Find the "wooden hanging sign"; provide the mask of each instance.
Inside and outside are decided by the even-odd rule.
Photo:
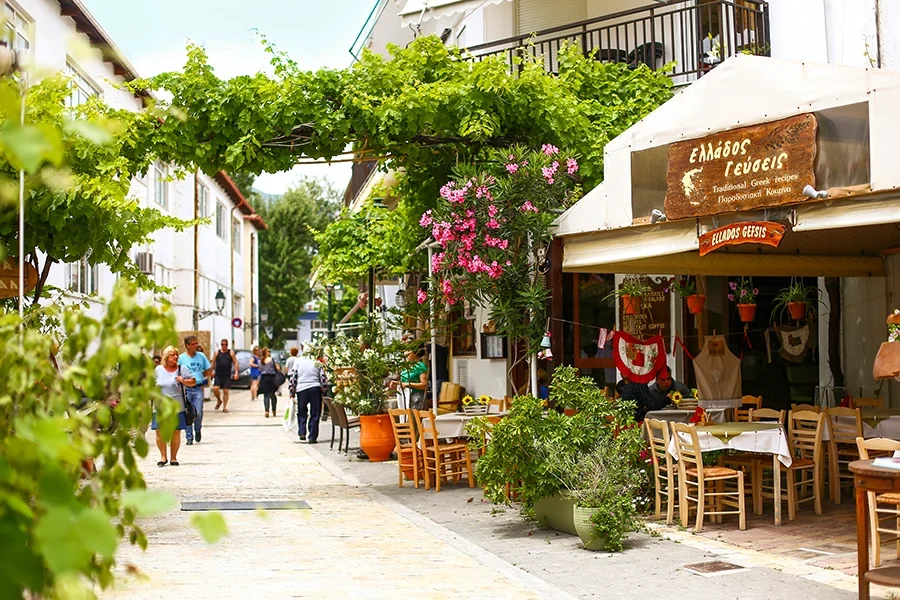
[[[779,246],[786,230],[785,226],[774,222],[742,222],[724,226],[703,234],[699,238],[699,255],[703,256],[722,247],[744,244],[762,244],[774,247]]]
[[[8,257],[4,260],[0,261],[0,299],[13,298],[19,296],[19,278],[18,259],[14,257]],[[24,286],[23,294],[35,289],[38,279],[37,271],[30,263],[25,263]]]
[[[669,146],[666,195],[664,203],[666,216],[671,220],[747,210],[810,201],[801,193],[806,184],[815,185],[815,169],[817,121],[813,114],[805,114],[769,123],[730,130],[698,139],[674,143]]]

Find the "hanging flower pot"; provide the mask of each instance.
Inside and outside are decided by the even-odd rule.
[[[623,295],[620,296],[623,307],[624,315],[635,315],[640,312],[641,304],[641,296]]]
[[[702,312],[704,308],[706,300],[706,295],[700,294],[691,294],[686,297],[687,306],[690,314],[698,314]]]
[[[756,304],[738,304],[738,307],[741,321],[747,323],[751,322],[755,319],[755,315],[757,307]]]
[[[800,320],[806,317],[806,302],[789,302],[787,305],[790,316],[792,320]]]

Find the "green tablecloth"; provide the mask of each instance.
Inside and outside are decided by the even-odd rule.
[[[728,422],[696,427],[697,432],[704,432],[714,436],[724,442],[729,438],[733,438],[747,432],[754,432],[773,429],[777,429],[782,426],[777,423],[753,422]]]
[[[900,416],[900,409],[880,408],[861,408],[860,410],[862,419],[866,424],[873,428],[877,426],[878,422],[895,416]]]

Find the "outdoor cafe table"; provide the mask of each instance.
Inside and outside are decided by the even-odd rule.
[[[863,437],[867,439],[879,437],[896,440],[900,440],[900,410],[887,408],[861,408],[860,410],[863,423]],[[838,417],[839,422],[853,423],[853,419],[849,417]],[[827,441],[831,438],[827,427],[823,433],[823,440]]]
[[[867,492],[884,493],[900,493],[900,470],[873,466],[873,459],[850,462],[849,469],[854,475],[854,482],[856,493],[856,515],[858,566],[858,599],[869,600],[869,582],[897,587],[900,582],[900,567],[885,567],[869,571],[869,544],[868,533],[869,517],[868,513],[869,507]]]
[[[695,409],[689,409],[665,408],[660,410],[648,411],[644,417],[647,418],[665,421],[685,423],[689,422],[690,417],[695,414]],[[725,413],[725,409],[709,409],[705,412],[713,422],[722,423],[726,422]]]
[[[487,416],[502,417],[506,415],[506,412],[492,413],[485,414],[473,414],[449,413],[435,416],[435,423],[440,439],[451,438],[466,437],[465,428],[466,424],[474,418]]]
[[[783,427],[776,423],[754,422],[731,422],[695,427],[702,452],[730,449],[740,451],[769,454],[773,456],[775,512],[775,526],[781,526],[781,465],[788,466],[792,465],[792,458]],[[677,459],[677,452],[674,439],[671,439],[668,449],[669,453]]]

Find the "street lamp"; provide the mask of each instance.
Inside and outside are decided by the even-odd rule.
[[[334,339],[333,322],[333,299],[334,285],[329,283],[324,286],[327,294],[327,335],[328,339]]]
[[[226,297],[222,289],[220,287],[214,297],[216,306],[216,310],[202,310],[195,308],[194,310],[197,321],[212,315],[220,314],[223,312],[225,305]]]
[[[407,302],[406,298],[404,281],[402,277],[401,277],[398,290],[395,297],[395,306],[400,309],[405,308]]]

